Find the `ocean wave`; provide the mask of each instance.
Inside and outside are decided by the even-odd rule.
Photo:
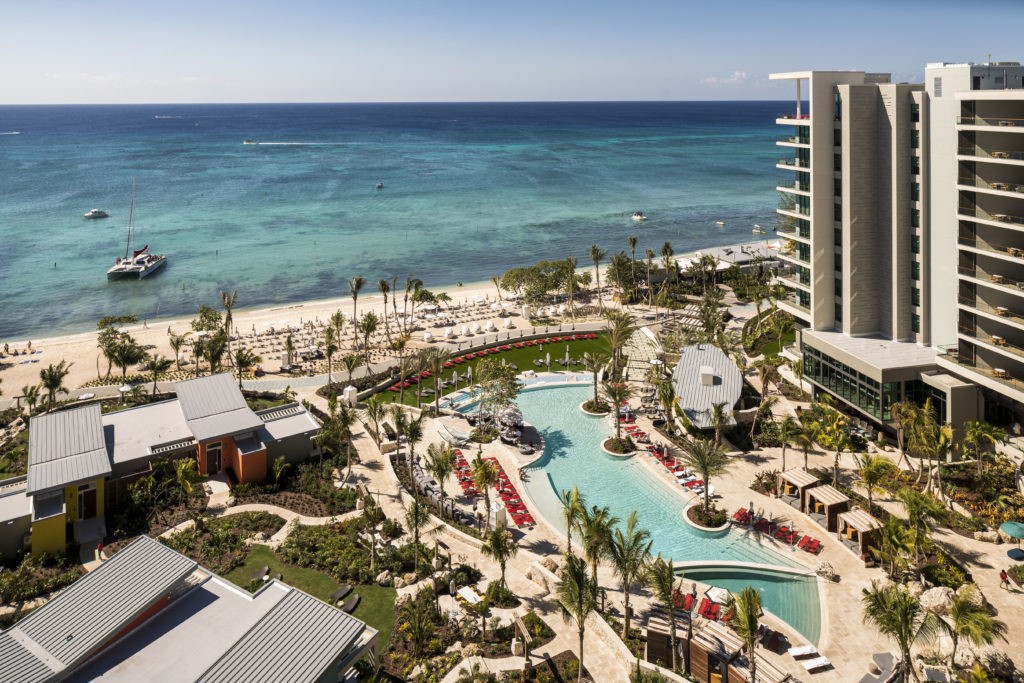
[[[154,115],[154,119],[180,119],[184,117],[177,115]]]

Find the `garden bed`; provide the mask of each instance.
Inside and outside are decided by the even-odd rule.
[[[346,513],[355,509],[358,495],[353,488],[337,488],[330,477],[320,477],[319,472],[319,464],[315,462],[308,462],[289,469],[287,474],[281,479],[279,487],[272,484],[240,484],[234,487],[233,494],[237,503],[260,503],[277,505],[309,517],[328,517]],[[329,472],[333,465],[328,461],[323,463],[324,472]]]
[[[203,520],[198,526],[180,531],[162,540],[166,545],[179,552],[196,560],[199,564],[212,570],[218,574],[225,574],[240,564],[248,553],[247,540],[260,533],[271,535],[283,527],[285,522],[281,517],[264,512],[250,512],[207,520]]]

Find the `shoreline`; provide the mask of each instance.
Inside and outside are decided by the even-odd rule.
[[[65,383],[71,391],[95,378],[106,363],[96,345],[97,330],[93,329],[22,340],[0,340],[10,345],[11,350],[23,351],[30,341],[36,353],[29,356],[8,357],[4,362],[12,363],[0,371],[5,396],[2,400],[12,400],[20,394],[22,386],[38,384],[40,370],[50,364],[66,360],[71,364]],[[300,328],[311,321],[326,320],[337,310],[351,315],[352,297],[337,297],[294,302],[270,306],[233,309],[233,324],[238,334],[243,335],[251,331],[265,332],[272,328]],[[173,359],[167,333],[168,328],[180,333],[190,330],[191,315],[142,320],[142,322],[121,328],[150,350]],[[432,288],[435,293],[446,292],[457,306],[475,301],[494,302],[496,293],[494,283],[488,280]],[[368,282],[358,300],[358,313],[363,314],[371,310],[381,316],[383,299],[375,284]],[[351,342],[351,326],[347,326],[339,346],[343,353]],[[762,244],[766,240],[757,240],[714,247],[720,249]],[[701,250],[674,255],[677,260],[690,257]],[[213,309],[223,313],[218,301],[206,303]],[[608,266],[607,262],[600,267],[604,284]],[[579,268],[579,272],[594,272],[591,265]],[[481,321],[498,315],[483,312]],[[397,300],[401,302],[404,289],[399,290]],[[263,362],[270,364],[272,358],[266,357]]]

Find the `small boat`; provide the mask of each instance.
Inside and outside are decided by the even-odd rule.
[[[83,214],[83,217],[87,219],[99,219],[108,217],[110,215],[105,211],[94,208]]]
[[[725,221],[721,220],[717,220],[716,222],[715,220],[715,225],[720,227],[724,227],[725,225]]]
[[[384,189],[384,184],[383,182],[379,182],[375,185],[375,189],[379,191],[380,190]]]
[[[165,266],[167,262],[167,256],[148,253],[150,248],[148,244],[139,249],[135,248],[134,204],[135,198],[135,187],[133,183],[125,256],[116,258],[115,263],[107,272],[108,281],[127,277],[142,279]]]
[[[259,141],[255,139],[245,139],[242,144],[249,145],[258,145]]]
[[[646,220],[646,216],[644,212],[640,211],[635,211],[632,215],[632,220],[639,222]]]
[[[752,228],[752,233],[761,235],[766,234],[766,230],[761,227],[760,225],[756,224],[755,224],[753,230]]]

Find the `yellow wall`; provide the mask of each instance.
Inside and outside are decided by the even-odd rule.
[[[32,523],[32,555],[37,556],[46,552],[61,552],[66,548],[65,537],[65,516],[57,515],[52,517]]]
[[[66,516],[68,522],[73,523],[78,522],[78,484],[65,488],[65,494]],[[95,486],[97,498],[96,517],[102,517],[105,513],[105,481],[101,478],[88,483]]]

